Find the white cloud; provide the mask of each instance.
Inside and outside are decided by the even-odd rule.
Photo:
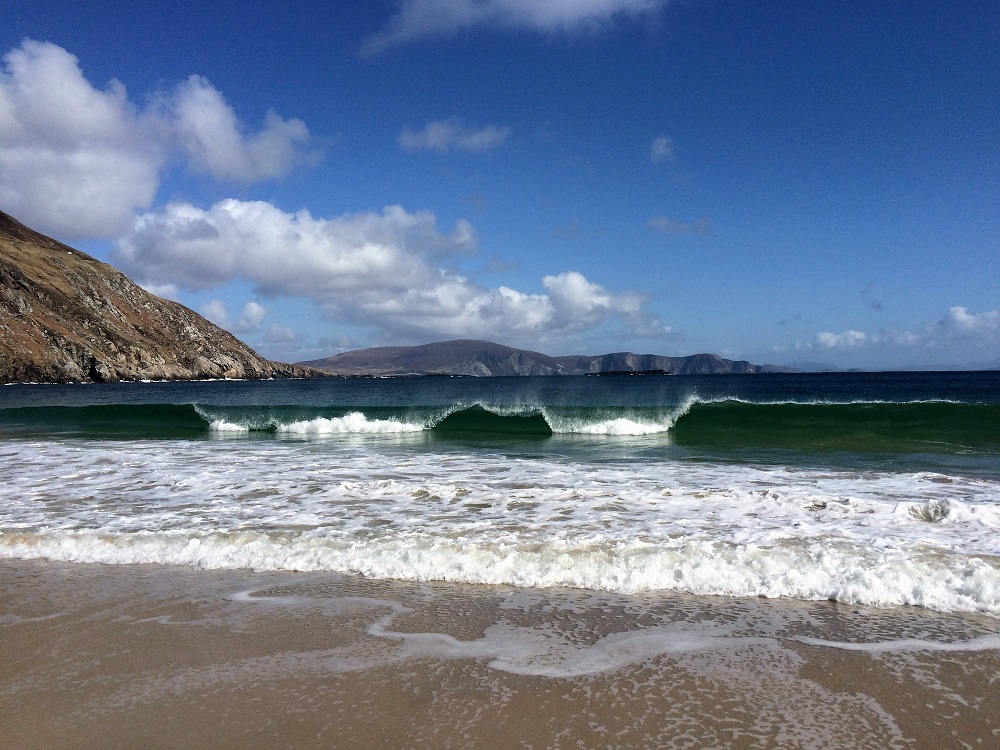
[[[309,155],[302,150],[309,142],[309,133],[304,123],[297,119],[285,120],[269,110],[266,114],[263,126],[259,132],[247,135],[234,110],[226,102],[220,92],[201,76],[193,75],[177,87],[165,101],[166,112],[181,149],[188,157],[192,168],[218,179],[251,182],[283,176]]]
[[[428,122],[422,130],[414,131],[407,127],[400,134],[399,143],[402,148],[408,151],[432,150],[444,153],[451,150],[484,151],[499,147],[511,134],[510,128],[490,125],[479,128],[471,128],[464,125],[456,117],[444,120]]]
[[[200,311],[203,316],[220,327],[227,328],[230,324],[230,317],[225,303],[221,300],[216,299],[208,302],[200,307]]]
[[[157,296],[176,301],[178,300],[179,290],[175,284],[169,283],[161,284],[150,282],[144,282],[141,285],[145,290]]]
[[[841,333],[823,332],[817,334],[815,341],[816,348],[823,349],[845,349],[857,347],[866,343],[870,339],[865,333],[855,330],[849,330]]]
[[[621,314],[628,318],[638,318],[641,314],[642,298],[638,295],[628,293],[614,296],[602,287],[589,281],[580,272],[571,271],[543,278],[543,285],[549,292],[553,322],[560,328],[574,329],[588,327],[599,322],[610,314]]]
[[[675,157],[674,155],[672,138],[662,135],[653,140],[650,147],[650,161],[654,164],[659,164],[666,161],[673,161]]]
[[[479,26],[526,29],[545,33],[586,29],[605,24],[620,16],[636,16],[653,12],[663,7],[668,0],[402,0],[399,10],[384,29],[367,39],[362,48],[362,54],[375,54],[391,46],[429,36],[447,35],[463,29]]]
[[[332,319],[380,328],[387,335],[397,337],[407,335],[481,337],[538,342],[616,322],[631,331],[655,336],[667,332],[660,322],[642,310],[642,299],[636,294],[614,294],[572,270],[542,279],[546,294],[529,294],[505,287],[491,289],[433,264],[434,256],[448,252],[467,252],[474,244],[475,233],[468,222],[459,221],[449,233],[438,229],[435,215],[428,212],[411,213],[396,205],[377,213],[350,214],[330,219],[315,219],[305,210],[291,215],[267,203],[225,200],[206,211],[187,204],[171,204],[160,212],[143,214],[117,249],[119,264],[136,277],[158,283],[172,283],[194,289],[207,289],[240,277],[249,281],[265,296],[303,297],[313,301]]]
[[[875,355],[907,358],[920,364],[946,363],[961,364],[979,357],[994,357],[1000,344],[1000,310],[973,313],[963,306],[952,306],[941,319],[914,331],[887,329],[871,334],[851,329],[840,333],[824,332],[817,334],[813,342],[797,348],[802,349],[865,352],[868,356]]]
[[[246,183],[280,176],[311,155],[305,151],[309,138],[308,130],[300,120],[285,120],[269,111],[259,132],[247,134],[223,96],[205,79],[195,75],[168,92],[153,93],[151,105],[142,109],[130,101],[123,84],[112,79],[103,90],[95,88],[83,75],[76,57],[52,43],[27,40],[4,56],[0,74],[0,206],[33,228],[70,240],[119,236],[128,230],[136,211],[150,207],[159,188],[161,173],[172,154],[181,155],[192,169],[220,179]]]
[[[940,336],[950,339],[961,338],[972,338],[993,339],[1000,338],[1000,310],[977,313],[969,313],[966,307],[955,306],[950,308],[947,314],[938,322],[936,329]]]
[[[955,344],[983,347],[993,346],[1000,343],[1000,310],[972,313],[964,306],[952,306],[940,320],[935,323],[924,326],[922,330],[915,332],[890,329],[871,335],[852,329],[838,334],[827,332],[816,334],[815,348],[852,348],[866,345],[871,346],[888,345],[934,349],[946,348]]]
[[[236,323],[236,328],[238,332],[247,332],[257,330],[268,312],[266,308],[254,300],[250,300],[245,305]]]
[[[279,343],[284,344],[292,343],[298,341],[298,336],[294,330],[289,327],[280,325],[273,322],[268,328],[264,337],[267,342],[275,344]]]
[[[206,318],[217,325],[234,333],[245,334],[255,332],[260,326],[267,313],[267,309],[256,301],[251,300],[246,303],[240,315],[235,321],[231,318],[226,305],[222,300],[214,299],[201,306],[200,311]]]
[[[27,40],[3,57],[4,66],[0,71],[0,206],[28,225],[69,238],[80,239],[118,234],[127,230],[135,209],[150,206],[157,190],[166,152],[147,116],[141,114],[129,103],[124,86],[113,79],[103,91],[94,88],[83,76],[75,56],[51,43]]]
[[[170,204],[159,212],[139,215],[132,230],[118,245],[117,258],[121,266],[136,276],[157,283],[173,283],[193,289],[208,289],[240,276],[256,282],[266,294],[300,296],[323,302],[330,296],[359,288],[374,288],[401,293],[411,286],[421,286],[436,272],[423,261],[424,256],[454,252],[467,252],[475,247],[475,234],[467,220],[457,222],[450,234],[438,231],[435,216],[428,212],[409,213],[397,205],[386,207],[381,214],[371,212],[345,215],[331,220],[315,219],[306,210],[290,215],[265,202],[228,199],[206,211],[186,203]]]

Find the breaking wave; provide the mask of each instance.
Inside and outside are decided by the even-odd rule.
[[[970,450],[1000,453],[1000,404],[938,401],[902,402],[752,402],[735,399],[703,400],[691,395],[679,404],[660,406],[567,406],[551,404],[456,403],[449,406],[380,406],[332,407],[285,405],[129,404],[30,407],[0,410],[0,434],[67,435],[86,437],[172,438],[229,434],[295,436],[380,435],[426,432],[436,436],[546,437],[556,435],[637,436],[667,435],[675,445],[725,449],[787,447],[805,451],[902,452],[954,453]]]

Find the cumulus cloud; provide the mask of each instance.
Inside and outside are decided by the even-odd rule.
[[[663,7],[668,0],[402,0],[398,11],[390,20],[386,27],[367,39],[362,47],[361,54],[376,54],[391,46],[430,36],[443,36],[465,29],[480,26],[530,30],[546,33],[593,28],[610,22],[620,16],[637,16],[651,13]]]
[[[399,137],[399,143],[402,148],[408,151],[430,150],[444,153],[453,150],[478,151],[486,151],[502,145],[512,132],[508,127],[489,125],[479,128],[470,128],[455,117],[445,120],[428,122],[420,132],[405,127]]]
[[[0,71],[0,205],[25,223],[59,235],[79,239],[119,234],[127,229],[136,208],[148,207],[155,196],[166,151],[148,115],[138,112],[128,99],[124,85],[112,79],[104,90],[95,89],[83,76],[76,57],[54,44],[27,40],[3,57],[4,66]]]
[[[208,289],[240,276],[258,283],[265,294],[301,296],[316,300],[360,287],[401,290],[424,281],[428,273],[423,257],[475,250],[476,237],[470,223],[460,219],[448,234],[438,231],[435,216],[429,212],[410,213],[398,206],[387,206],[381,214],[372,212],[345,215],[332,220],[314,219],[307,210],[290,215],[265,202],[228,199],[205,210],[186,203],[169,204],[161,211],[139,215],[131,231],[117,246],[116,257],[121,266],[138,277],[158,283],[174,283],[192,289]]]
[[[675,157],[673,150],[673,143],[671,138],[662,134],[651,142],[649,158],[653,164],[659,164],[666,161],[673,161]]]
[[[159,212],[143,214],[117,248],[117,262],[135,277],[155,283],[171,283],[193,289],[207,289],[240,278],[250,281],[260,295],[302,297],[313,301],[332,319],[375,327],[390,335],[485,337],[527,341],[549,340],[606,324],[618,323],[631,331],[654,336],[669,330],[642,309],[642,298],[632,293],[614,294],[573,270],[545,277],[541,284],[547,293],[527,293],[506,287],[486,288],[432,262],[440,254],[474,250],[475,234],[469,222],[459,221],[448,231],[439,230],[434,214],[389,206],[380,213],[349,214],[330,219],[315,218],[306,211],[289,214],[268,203],[225,200],[205,211],[188,204],[171,204]]]
[[[947,313],[936,325],[936,332],[944,338],[955,339],[972,338],[994,340],[1000,337],[1000,310],[996,310],[979,313],[970,313],[966,307],[954,306]]]
[[[262,129],[255,133],[248,133],[220,92],[201,76],[192,75],[163,100],[164,108],[181,149],[187,156],[192,168],[215,178],[248,183],[283,176],[299,163],[311,157],[305,149],[309,142],[309,132],[304,123],[297,119],[285,120],[270,110],[266,113]]]
[[[0,74],[0,206],[27,224],[67,240],[119,236],[129,229],[136,210],[148,208],[155,198],[163,169],[173,155],[180,156],[192,169],[219,179],[245,183],[282,176],[298,163],[314,157],[308,152],[309,132],[300,120],[285,120],[269,111],[259,132],[247,132],[221,94],[205,79],[196,75],[167,92],[154,92],[145,108],[132,103],[123,84],[113,79],[102,89],[95,88],[84,76],[76,57],[56,44],[27,40],[4,56]]]
[[[707,219],[701,219],[688,222],[672,219],[664,215],[657,215],[649,219],[646,224],[648,228],[655,230],[664,234],[693,234],[703,236],[710,236],[712,232],[711,220]]]

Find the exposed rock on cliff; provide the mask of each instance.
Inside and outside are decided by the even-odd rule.
[[[300,363],[341,375],[416,375],[439,374],[477,376],[568,375],[611,373],[644,373],[659,372],[675,374],[750,373],[791,371],[787,368],[728,360],[712,354],[701,354],[683,357],[641,355],[625,352],[594,356],[565,356],[555,357],[484,341],[456,340],[411,347],[383,347],[347,352],[328,358]]]
[[[267,361],[227,332],[182,305],[158,297],[142,289],[113,267],[30,229],[0,211],[0,382],[59,382],[233,378],[305,377],[323,375],[305,367]]]

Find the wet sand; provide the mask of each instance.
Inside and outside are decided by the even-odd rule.
[[[674,594],[622,596],[590,592],[378,581],[343,575],[206,571],[158,566],[111,566],[0,560],[0,748],[407,748],[411,747],[915,748],[1000,748],[1000,622],[990,617],[939,614],[914,608],[872,609],[834,603],[691,597]]]

